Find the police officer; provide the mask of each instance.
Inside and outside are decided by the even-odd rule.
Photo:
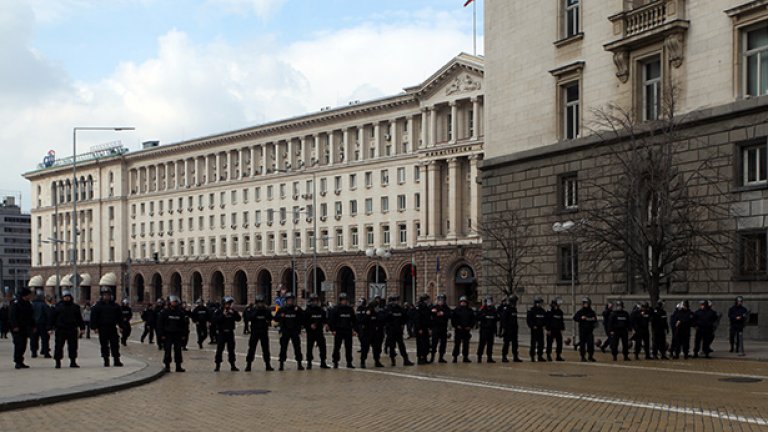
[[[544,327],[546,323],[546,311],[542,308],[543,302],[542,297],[536,296],[534,299],[534,304],[532,308],[528,310],[527,317],[527,324],[530,329],[531,335],[530,349],[529,354],[532,362],[537,360],[541,362],[545,361],[543,356],[544,346]]]
[[[644,350],[646,360],[651,359],[650,348],[650,335],[649,326],[651,319],[651,312],[649,302],[644,302],[631,313],[630,318],[631,325],[634,332],[634,339],[635,343],[634,350],[634,354],[635,360],[638,360],[641,349]]]
[[[397,350],[398,348],[402,357],[404,366],[411,366],[415,364],[409,360],[403,337],[404,328],[408,319],[405,311],[399,303],[399,295],[390,296],[386,311],[386,325],[385,323],[387,338],[387,350],[390,357],[392,367],[396,366],[396,360]]]
[[[326,340],[324,334],[327,324],[327,311],[319,304],[319,297],[314,293],[310,295],[308,306],[304,314],[304,323],[307,336],[307,365],[306,367],[309,371],[312,367],[314,346],[318,347],[321,362],[320,367],[327,370],[329,367],[326,362]]]
[[[147,304],[141,314],[141,318],[144,323],[144,328],[143,332],[141,336],[141,343],[145,343],[144,342],[147,336],[149,337],[149,344],[153,344],[155,333],[156,322],[157,316],[154,306],[150,304]]]
[[[565,361],[562,357],[563,343],[563,332],[565,328],[563,312],[561,308],[563,300],[559,297],[551,301],[550,309],[546,314],[545,320],[546,338],[546,349],[547,361],[552,361],[552,354],[553,342],[556,344],[556,361]]]
[[[420,365],[427,364],[428,362],[427,356],[430,349],[430,331],[431,309],[428,304],[429,302],[429,296],[426,294],[422,294],[419,299],[416,309],[414,324],[417,337],[417,363]]]
[[[735,300],[734,305],[729,308],[728,314],[730,325],[729,334],[730,352],[737,352],[739,356],[745,356],[744,348],[743,331],[746,324],[748,322],[750,313],[743,304],[743,296],[738,296]]]
[[[35,325],[35,330],[32,334],[30,346],[32,359],[38,357],[38,351],[46,358],[51,358],[50,349],[50,338],[48,331],[51,325],[51,315],[52,311],[50,307],[47,303],[44,295],[42,291],[38,291],[32,303]]]
[[[228,360],[231,367],[231,371],[240,371],[236,366],[235,341],[235,335],[234,333],[237,322],[241,321],[242,317],[237,311],[232,308],[234,301],[233,297],[228,296],[223,297],[223,306],[215,313],[212,321],[218,330],[217,341],[217,347],[215,357],[215,372],[220,371],[220,365],[223,359],[223,352],[226,345],[228,356]]]
[[[172,350],[174,359],[176,372],[185,372],[182,366],[183,359],[182,352],[182,348],[184,335],[189,327],[185,311],[179,306],[180,300],[175,294],[168,297],[168,308],[162,310],[158,316],[157,321],[158,334],[162,341],[164,348],[164,356],[165,372],[170,372],[171,356]]]
[[[210,339],[209,344],[217,344],[218,329],[215,321],[212,318],[209,324],[209,330],[208,334]],[[221,309],[221,305],[215,302],[211,301],[206,305],[209,310],[210,316],[212,317]]]
[[[659,359],[659,354],[661,359],[667,360],[668,358],[666,354],[667,344],[666,337],[669,332],[669,326],[667,314],[664,308],[664,300],[658,300],[656,306],[652,311],[650,320],[653,337],[652,358],[655,359]]]
[[[690,339],[690,332],[694,322],[694,314],[690,311],[689,302],[686,300],[682,302],[680,310],[678,310],[675,316],[675,322],[677,343],[674,355],[675,359],[679,358],[681,351],[685,359],[689,359]]]
[[[480,329],[480,335],[477,353],[477,359],[478,363],[482,363],[482,355],[485,350],[488,363],[495,363],[493,356],[493,352],[494,338],[497,332],[497,324],[499,320],[499,314],[495,307],[491,296],[487,296],[481,309],[478,311],[477,318]]]
[[[580,310],[575,313],[573,319],[578,324],[579,338],[579,349],[581,361],[583,362],[587,361],[587,354],[589,362],[595,362],[594,353],[595,346],[594,341],[594,330],[597,324],[597,313],[591,308],[592,303],[590,297],[584,297],[581,301],[582,306]]]
[[[248,321],[244,320],[243,332],[243,336],[249,334],[250,330],[250,325]],[[253,302],[252,302],[248,304],[244,310],[243,315],[244,316],[254,308],[255,306]]]
[[[79,336],[83,334],[85,326],[82,316],[80,307],[74,303],[72,295],[69,290],[62,291],[62,299],[55,307],[52,314],[52,324],[51,328],[55,336],[54,352],[55,368],[60,369],[63,356],[64,343],[67,345],[71,368],[77,368],[79,367],[76,361],[78,352],[78,342]]]
[[[199,349],[203,349],[203,343],[208,336],[208,326],[212,316],[210,311],[203,303],[200,299],[196,302],[196,306],[192,311],[191,317],[193,322],[195,323],[197,338],[197,342]]]
[[[611,335],[609,330],[608,325],[610,321],[610,317],[613,312],[613,303],[607,302],[601,315],[603,328],[606,335],[606,339],[605,340],[600,347],[601,351],[605,353],[607,348],[611,348],[613,339]]]
[[[127,298],[122,300],[121,311],[121,320],[120,327],[121,339],[121,343],[123,346],[127,346],[127,341],[130,336],[132,330],[131,325],[131,320],[133,316],[133,312],[128,300]]]
[[[368,303],[365,298],[362,297],[358,299],[356,307],[356,320],[358,327],[357,335],[359,343],[361,348],[358,352],[362,352],[362,346],[367,345],[366,338],[366,333],[364,325],[364,317],[367,310]]]
[[[28,288],[21,288],[16,298],[11,305],[9,311],[9,324],[11,329],[14,347],[14,361],[16,369],[22,369],[30,367],[24,363],[24,355],[26,351],[29,338],[35,330],[35,322],[33,309],[30,300],[32,293]]]
[[[699,309],[694,314],[694,322],[693,324],[696,328],[695,340],[694,344],[693,357],[698,359],[699,352],[703,352],[705,358],[710,358],[710,353],[712,352],[711,345],[714,339],[715,330],[718,320],[718,315],[711,307],[709,301],[705,300],[701,300],[699,304]]]
[[[451,310],[446,303],[446,296],[443,292],[437,295],[437,303],[431,307],[431,324],[432,338],[430,363],[433,363],[439,344],[439,363],[447,363],[444,357],[446,350],[448,331],[448,325],[450,320]]]
[[[255,306],[245,314],[244,318],[245,322],[249,323],[250,333],[248,352],[246,358],[246,366],[245,371],[250,372],[252,367],[252,363],[255,357],[255,352],[258,344],[261,344],[262,356],[266,367],[266,371],[273,371],[271,364],[271,359],[269,341],[269,329],[274,318],[271,310],[266,304],[264,295],[258,294],[255,298]]]
[[[91,314],[91,325],[95,330],[99,337],[99,341],[101,346],[101,354],[104,360],[104,367],[110,367],[110,353],[113,358],[115,367],[123,367],[120,358],[118,328],[121,324],[122,320],[122,312],[120,307],[115,302],[112,297],[112,290],[107,286],[102,286],[100,289],[101,299],[93,306]]]
[[[469,342],[471,338],[471,330],[476,326],[476,315],[473,309],[469,307],[467,296],[461,296],[459,300],[459,305],[452,311],[451,318],[451,324],[454,329],[453,363],[457,363],[458,356],[461,350],[464,363],[471,363],[469,356]]]
[[[158,299],[155,306],[155,316],[157,317],[166,307],[165,301],[162,299]],[[157,346],[159,351],[161,351],[164,349],[156,323],[155,324],[154,331],[155,333]]]
[[[295,304],[295,297],[293,293],[287,293],[284,298],[286,303],[276,314],[275,319],[280,325],[280,339],[279,370],[284,371],[284,363],[287,358],[287,352],[289,340],[292,344],[298,370],[304,370],[302,363],[302,356],[300,335],[303,321],[303,310]]]
[[[340,360],[340,350],[343,342],[345,349],[347,368],[354,369],[352,350],[352,338],[356,335],[357,321],[355,310],[348,303],[348,298],[346,293],[339,293],[339,304],[329,313],[329,327],[334,337],[334,346],[332,356],[334,370],[338,368],[338,364]]]
[[[518,297],[514,294],[507,298],[507,302],[500,313],[501,327],[503,334],[502,361],[504,363],[509,362],[508,355],[511,346],[514,362],[523,362],[519,357],[518,338],[519,327],[518,320],[518,312],[517,307]]]
[[[624,310],[624,305],[623,301],[619,300],[615,302],[614,311],[610,314],[608,327],[612,340],[612,344],[611,349],[614,362],[617,360],[619,342],[621,342],[624,361],[629,361],[629,343],[630,317],[628,312]]]
[[[366,363],[369,352],[372,351],[375,363],[375,367],[384,367],[380,360],[382,350],[384,322],[385,318],[383,310],[379,306],[379,297],[375,297],[368,305],[362,319],[363,327],[365,334],[363,339],[364,343],[361,353],[360,364],[360,368],[366,368]]]

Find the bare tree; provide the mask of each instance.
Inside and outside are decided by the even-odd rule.
[[[594,111],[596,121],[593,132],[600,140],[600,147],[607,152],[607,163],[601,167],[601,177],[588,180],[583,188],[588,190],[580,208],[585,218],[579,226],[578,235],[585,247],[586,258],[595,265],[616,268],[616,258],[622,259],[628,282],[641,281],[653,303],[659,299],[662,284],[694,265],[704,269],[713,259],[730,261],[733,242],[731,238],[733,220],[726,191],[727,185],[717,168],[728,159],[712,150],[712,154],[683,162],[679,156],[696,144],[695,139],[683,136],[681,124],[689,119],[675,117],[675,89],[665,94],[661,119],[653,122],[637,122],[635,113],[616,106]]]
[[[524,218],[519,214],[519,210],[508,210],[500,214],[486,216],[478,231],[482,236],[484,244],[484,254],[483,258],[485,265],[484,277],[486,285],[495,288],[504,295],[511,295],[520,293],[523,287],[522,280],[527,268],[533,265],[534,246],[531,241],[533,237],[530,231],[530,227]]]

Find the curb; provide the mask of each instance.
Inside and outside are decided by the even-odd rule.
[[[111,379],[99,384],[86,384],[73,387],[23,395],[11,398],[0,398],[0,413],[8,411],[41,406],[61,402],[97,396],[102,394],[115,392],[143,385],[155,381],[165,374],[163,367],[146,364],[144,368],[125,376]]]

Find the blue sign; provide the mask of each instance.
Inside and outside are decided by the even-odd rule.
[[[55,156],[55,151],[51,149],[43,159],[43,164],[46,168],[50,167],[54,165],[56,159]]]

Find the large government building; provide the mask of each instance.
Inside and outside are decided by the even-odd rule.
[[[695,1],[691,0],[555,0],[543,2],[487,1],[486,6],[486,156],[480,167],[483,185],[482,212],[485,218],[517,211],[530,226],[533,242],[540,247],[523,279],[527,303],[532,294],[564,297],[569,307],[573,279],[577,304],[582,294],[590,295],[600,308],[604,302],[620,299],[631,302],[649,299],[646,287],[619,254],[606,267],[591,266],[572,234],[553,228],[591,223],[584,203],[600,189],[610,192],[620,178],[611,167],[615,149],[627,149],[629,133],[597,133],[606,129],[598,113],[606,113],[611,104],[622,108],[630,124],[647,136],[663,134],[671,101],[678,119],[674,141],[676,168],[690,179],[696,167],[708,166],[714,174],[708,188],[694,189],[698,197],[723,204],[731,213],[716,222],[728,224],[732,238],[719,249],[726,257],[712,257],[705,268],[693,265],[675,268],[674,277],[662,277],[661,297],[667,300],[668,311],[679,300],[690,300],[695,308],[699,299],[709,299],[724,313],[737,295],[743,295],[752,315],[748,332],[751,336],[768,335],[768,65],[768,0]],[[483,242],[485,253],[496,253],[493,243]],[[649,209],[648,221],[655,218]]]
[[[409,302],[419,293],[447,292],[453,304],[461,294],[475,297],[481,280],[478,163],[484,158],[484,68],[482,58],[464,54],[457,56],[427,80],[395,96],[333,108],[308,115],[168,145],[148,141],[142,150],[131,152],[116,144],[77,156],[77,181],[72,180],[72,158],[51,162],[24,175],[32,184],[32,285],[54,290],[78,284],[75,294],[81,302],[96,298],[101,279],[135,302],[153,301],[169,294],[181,295],[184,300],[217,299],[231,294],[240,305],[252,301],[257,292],[272,298],[281,287],[303,296],[312,290],[333,303],[339,293],[366,297],[374,293],[399,294]],[[78,235],[74,254],[70,253],[73,203],[76,199]],[[72,258],[77,259],[79,279],[72,277]]]

